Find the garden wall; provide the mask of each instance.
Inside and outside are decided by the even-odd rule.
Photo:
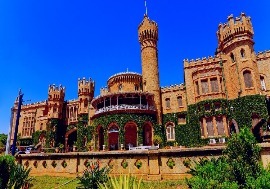
[[[206,146],[208,147],[194,148],[175,148],[171,149],[149,150],[114,151],[89,152],[57,153],[44,153],[19,155],[17,158],[18,162],[26,166],[31,168],[31,175],[36,176],[46,175],[57,176],[75,176],[78,174],[82,174],[89,164],[98,160],[100,161],[101,166],[110,166],[112,170],[111,175],[127,174],[129,173],[141,177],[146,180],[178,179],[182,179],[190,176],[187,173],[187,169],[184,164],[206,157],[216,157],[221,155],[225,146]],[[270,161],[270,146],[269,142],[261,145],[262,147],[261,155],[263,164],[266,168]]]

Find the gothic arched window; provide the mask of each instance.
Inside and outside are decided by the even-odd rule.
[[[167,140],[175,140],[175,127],[172,123],[168,123],[170,124],[167,124],[166,128],[166,132]]]
[[[253,87],[252,76],[250,71],[248,70],[247,70],[243,72],[243,74],[245,85],[246,88],[250,88]]]

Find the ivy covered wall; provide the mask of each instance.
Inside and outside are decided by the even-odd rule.
[[[131,121],[135,122],[138,126],[138,131],[137,129],[138,135],[138,143],[141,144],[143,143],[143,124],[147,122],[151,122],[153,125],[155,131],[155,127],[156,127],[160,128],[157,126],[155,126],[156,120],[154,117],[154,116],[149,115],[133,114],[115,114],[113,115],[107,115],[97,118],[93,120],[94,131],[96,131],[98,126],[101,125],[103,128],[105,133],[107,133],[109,124],[112,123],[116,123],[119,127],[119,142],[124,144],[125,143],[124,138],[124,128],[125,124]],[[109,137],[105,134],[104,139],[105,144],[107,147],[108,138],[106,137]],[[96,139],[97,137],[97,132],[96,134]]]
[[[265,96],[259,95],[252,95],[238,98],[233,100],[219,99],[208,100],[202,101],[196,104],[188,106],[188,110],[186,114],[186,125],[179,125],[177,119],[179,114],[184,114],[185,112],[167,114],[163,115],[163,123],[164,127],[168,122],[173,122],[175,125],[175,141],[178,145],[189,146],[201,146],[207,144],[208,139],[201,139],[201,130],[199,120],[203,117],[208,117],[222,115],[226,115],[229,121],[235,119],[238,124],[239,128],[246,126],[251,127],[252,119],[252,115],[255,114],[262,118],[268,119],[267,109],[265,101]],[[168,140],[167,145],[173,145],[174,142],[169,142]],[[219,108],[217,110],[216,104],[219,104]],[[207,106],[210,109],[206,109]]]
[[[61,119],[60,119],[53,118],[49,120],[47,124],[46,135],[46,147],[56,147],[60,145],[58,144],[64,144],[64,138],[66,131],[66,127]]]

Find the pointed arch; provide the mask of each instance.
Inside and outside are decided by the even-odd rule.
[[[114,122],[112,123],[108,126],[108,146],[109,150],[118,150],[119,148],[119,126]]]
[[[129,146],[133,147],[137,146],[137,124],[135,122],[131,121],[129,122],[127,122],[124,127],[125,135],[125,147],[128,148]]]
[[[99,150],[103,150],[104,140],[104,129],[100,124],[97,128],[98,140],[98,148]]]
[[[143,129],[143,145],[146,146],[151,146],[153,143],[153,126],[151,122],[146,122],[145,124],[144,122]]]

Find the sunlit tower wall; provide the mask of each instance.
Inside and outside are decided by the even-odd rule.
[[[63,85],[55,86],[55,84],[54,84],[49,86],[48,95],[48,119],[56,118],[57,119],[62,119],[63,115],[63,107],[65,95],[65,87],[61,86]]]
[[[157,121],[160,125],[162,123],[162,119],[161,115],[162,115],[161,103],[160,84],[159,78],[158,57],[158,51],[157,47],[158,39],[158,28],[157,23],[149,19],[150,18],[146,15],[145,15],[143,20],[139,26],[138,30],[139,40],[141,48],[141,57],[142,67],[143,91],[152,93],[154,94],[154,98],[155,104],[157,111]]]
[[[227,18],[228,22],[223,24],[219,24],[217,34],[218,42],[217,55],[223,58],[222,60],[224,68],[224,76],[229,99],[233,99],[239,97],[249,95],[259,94],[261,92],[260,85],[260,81],[258,68],[256,60],[256,55],[254,51],[254,41],[253,39],[254,33],[252,25],[251,18],[246,16],[243,12],[239,17],[234,18],[232,14]]]
[[[91,78],[87,80],[87,79],[84,78],[80,79],[79,77],[78,82],[78,91],[79,109],[78,114],[88,114],[90,106],[89,108],[90,103],[92,100],[94,96],[95,83],[94,82]]]

